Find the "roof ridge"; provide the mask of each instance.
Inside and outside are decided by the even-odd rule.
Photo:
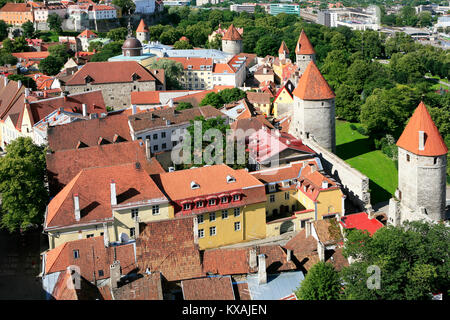
[[[315,61],[311,60],[308,65],[298,82],[297,86],[292,93],[299,98],[305,100],[319,100],[334,99],[335,95],[333,91],[314,62]]]

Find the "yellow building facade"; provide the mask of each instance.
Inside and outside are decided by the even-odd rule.
[[[278,94],[275,98],[273,102],[273,107],[272,112],[273,110],[273,115],[276,119],[278,117],[281,109],[286,109],[287,106],[292,106],[294,101],[293,97],[286,88],[287,87],[282,87],[284,88],[281,88]]]

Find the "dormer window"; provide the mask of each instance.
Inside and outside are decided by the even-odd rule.
[[[272,185],[269,185],[269,191],[275,191],[276,187],[274,184],[270,184]]]
[[[190,203],[186,203],[184,204],[183,205],[183,210],[190,210],[191,206],[191,204]]]
[[[196,203],[196,207],[198,208],[202,208],[203,206],[203,201],[199,200],[201,201],[197,201]]]
[[[221,203],[227,203],[228,201],[228,197],[224,196],[222,197],[221,198]]]
[[[229,175],[227,175],[226,180],[227,178],[227,183],[237,182],[236,181],[236,180],[233,176]]]
[[[208,203],[211,207],[212,206],[216,204],[216,199],[209,199]]]
[[[86,84],[89,83],[93,82],[95,80],[90,76],[89,75],[85,77],[85,82]]]
[[[239,201],[240,199],[240,195],[239,194],[235,194],[234,196],[233,194],[233,201]]]
[[[198,189],[200,187],[199,184],[198,184],[194,181],[192,181],[191,184],[191,189]]]
[[[133,72],[132,79],[134,81],[136,81],[140,79],[141,78],[138,74],[134,73]]]

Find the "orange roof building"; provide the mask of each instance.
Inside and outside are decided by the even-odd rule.
[[[142,18],[136,30],[136,37],[141,43],[148,42],[150,38],[149,31],[149,30],[146,24]]]
[[[239,32],[234,26],[235,25],[231,24],[222,38],[222,40],[229,40],[233,41],[242,40],[241,34]]]
[[[303,100],[319,100],[334,99],[335,95],[333,91],[330,87],[325,79],[313,61],[311,61],[302,75],[293,93],[294,95]]]
[[[139,24],[136,30],[136,32],[149,32],[148,28],[143,19],[141,19]]]
[[[231,24],[226,33],[223,35],[222,40],[222,51],[233,54],[238,54],[242,52],[242,39],[241,35],[237,29],[235,28],[233,24]]]
[[[397,142],[397,146],[417,155],[426,156],[440,156],[448,153],[448,149],[444,141],[432,119],[424,103],[420,102],[419,106],[416,109],[400,137]]]
[[[300,73],[304,72],[310,61],[314,61],[315,63],[315,51],[312,45],[305,32],[302,30],[299,37],[295,50],[296,56],[296,63],[300,70]]]

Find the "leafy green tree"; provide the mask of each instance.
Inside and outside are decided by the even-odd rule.
[[[175,50],[176,49],[192,49],[193,47],[188,41],[182,40],[178,40],[180,41],[176,41],[173,46]]]
[[[8,26],[5,21],[1,20],[0,21],[0,41],[3,41],[6,37],[7,39],[8,33]]]
[[[163,31],[160,36],[159,41],[164,44],[169,45],[175,43],[182,35],[182,33],[176,29],[172,27],[168,28],[166,29],[168,30]]]
[[[119,28],[112,29],[108,31],[107,35],[107,39],[108,38],[114,41],[121,41],[125,40],[128,34],[128,32],[127,28],[123,27],[119,27]]]
[[[393,78],[398,82],[404,84],[410,84],[422,79],[426,72],[422,58],[418,52],[412,52],[407,54],[396,53],[392,55],[391,60],[389,65],[392,71]]]
[[[111,57],[119,55],[122,53],[122,48],[123,42],[118,41],[114,41],[105,45],[101,48],[100,52],[94,54],[90,60],[91,62],[95,62],[106,61]]]
[[[15,52],[14,49],[14,41],[12,39],[6,38],[2,43],[3,50],[8,53],[11,53]]]
[[[47,20],[48,25],[50,29],[51,30],[59,34],[62,33],[62,20],[60,16],[56,14],[49,14]]]
[[[15,81],[19,81],[20,80],[24,86],[31,89],[32,90],[36,90],[37,86],[35,81],[32,77],[28,77],[20,74],[13,74],[8,76],[8,79]]]
[[[102,47],[103,47],[103,43],[99,41],[91,41],[90,43],[89,41],[89,46],[88,48],[89,52],[93,52],[95,51],[97,52],[101,51]]]
[[[191,103],[187,102],[181,102],[177,105],[176,110],[180,110],[191,109],[193,108],[193,105]]]
[[[341,271],[341,275],[345,284],[344,289],[344,298],[349,299],[404,300],[426,300],[431,299],[431,293],[443,293],[446,300],[450,286],[450,279],[447,274],[450,269],[450,244],[448,240],[450,235],[450,228],[442,223],[430,223],[419,221],[405,223],[399,227],[388,226],[380,229],[372,236],[359,230],[349,231],[343,252],[344,256],[356,259],[352,264]],[[370,266],[377,266],[380,270],[380,284],[379,288],[370,289],[367,282],[372,274],[366,270]]]
[[[295,293],[299,300],[335,300],[339,299],[339,293],[341,285],[338,272],[336,271],[331,263],[318,262],[309,270],[305,278],[301,283],[300,286]]]
[[[183,74],[183,65],[180,63],[172,60],[166,59],[160,59],[153,62],[150,67],[152,69],[164,69],[164,72],[166,81],[166,85],[167,89],[180,89],[181,87],[178,81],[179,77]]]
[[[150,26],[149,29],[150,40],[152,41],[156,41],[160,39],[161,34],[164,32],[165,26],[158,24],[159,25]]]
[[[33,23],[30,21],[28,21],[24,23],[23,22],[22,27],[25,37],[30,38],[32,38],[34,36],[35,30]]]
[[[358,92],[356,87],[348,85],[344,83],[336,90],[336,97],[335,101],[336,105],[336,114],[338,118],[344,119],[351,122],[355,122],[359,121],[360,115],[360,110],[362,102],[361,100],[361,96]]]
[[[112,4],[116,5],[122,9],[122,13],[125,15],[126,14],[128,14],[128,12],[133,13],[135,9],[135,5],[133,1],[131,0],[113,0],[112,3]]]
[[[44,59],[40,62],[39,67],[40,71],[47,75],[55,75],[59,73],[61,69],[64,65],[64,61],[62,59],[52,55],[49,55],[48,57]]]
[[[29,229],[32,225],[41,224],[43,220],[46,206],[48,202],[48,194],[45,185],[45,147],[35,145],[30,138],[19,137],[6,147],[6,156],[0,158],[0,192],[2,195],[2,204],[0,209],[1,219],[0,223],[1,227],[13,232],[20,229],[24,230]]]
[[[11,54],[3,50],[1,50],[0,53],[0,65],[4,66],[5,65],[16,65],[18,61],[18,59]]]
[[[262,37],[256,42],[255,52],[258,56],[263,57],[267,55],[275,56],[277,54],[280,43],[277,39],[270,35],[266,35]]]
[[[348,53],[343,50],[331,50],[328,54],[323,63],[321,67],[321,71],[324,75],[330,85],[336,90],[342,82],[343,83],[346,79],[346,73],[342,70],[347,70],[349,61]]]
[[[220,95],[214,92],[211,92],[205,95],[200,104],[200,106],[204,106],[209,105],[213,106],[216,108],[220,108],[222,107],[224,103]]]
[[[48,48],[49,54],[60,59],[65,63],[69,57],[69,55],[67,47],[65,44],[56,44],[58,45],[53,45]]]

